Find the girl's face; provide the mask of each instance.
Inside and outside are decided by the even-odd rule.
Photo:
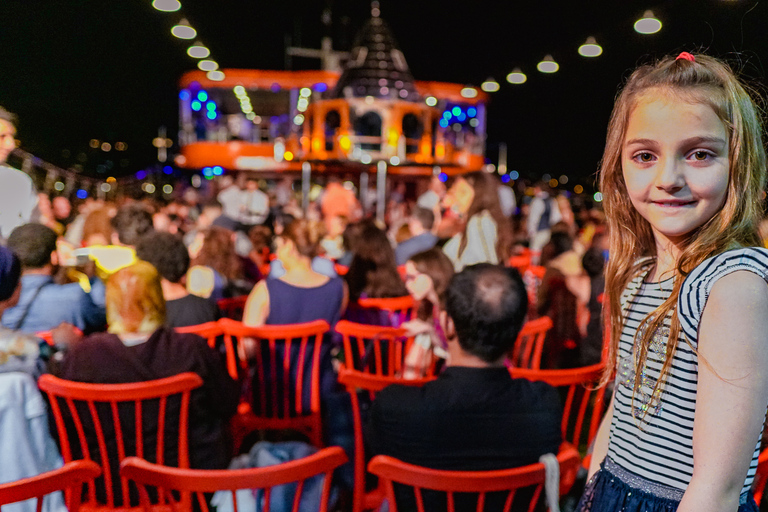
[[[466,214],[470,207],[474,198],[474,190],[470,184],[464,179],[459,176],[454,182],[450,189],[448,191],[443,201],[443,205],[445,208],[452,209],[457,213]]]
[[[704,224],[720,210],[725,202],[729,179],[729,160],[728,137],[724,124],[710,107],[703,103],[694,103],[658,89],[650,89],[641,95],[629,118],[621,159],[624,179],[629,196],[635,208],[650,224],[658,246],[667,247],[671,244],[680,247],[687,235]]]
[[[433,288],[433,283],[431,278],[427,275],[418,271],[412,261],[407,261],[405,267],[405,285],[410,295],[417,301],[423,300]]]

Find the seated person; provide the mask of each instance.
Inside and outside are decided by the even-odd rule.
[[[2,315],[2,323],[4,327],[31,333],[50,330],[65,322],[73,325],[86,333],[103,328],[106,324],[104,301],[104,285],[97,277],[84,284],[89,286],[87,292],[79,283],[55,284],[53,276],[59,263],[56,249],[57,235],[52,229],[41,224],[30,223],[20,226],[13,231],[8,240],[8,246],[19,258],[22,265],[21,294],[17,305],[6,310]]]
[[[191,467],[202,469],[222,469],[228,466],[228,452],[224,437],[226,422],[236,409],[239,396],[237,384],[229,376],[219,355],[207,345],[205,340],[195,334],[180,334],[164,326],[165,318],[165,303],[158,273],[152,265],[142,260],[113,274],[106,283],[106,294],[108,333],[97,333],[72,342],[61,363],[60,377],[74,381],[109,384],[139,382],[168,377],[185,372],[196,372],[203,380],[203,386],[192,391],[189,414],[189,450]],[[145,445],[154,446],[156,432],[146,431]],[[144,425],[152,425],[152,418],[147,418]],[[174,443],[167,443],[168,449],[173,450]],[[176,460],[171,453],[165,460]]]
[[[166,302],[166,314],[165,325],[169,327],[180,327],[196,325],[217,320],[220,316],[217,306],[209,300],[189,293],[184,282],[190,263],[190,258],[186,247],[181,239],[177,236],[169,233],[153,232],[140,239],[136,247],[137,257],[141,260],[151,263],[160,274],[163,296]]]
[[[504,363],[506,354],[513,346],[527,311],[527,297],[524,284],[516,270],[484,264],[467,267],[451,279],[446,295],[446,309],[440,312],[440,321],[447,340],[449,357],[448,366],[437,379],[421,387],[391,385],[380,392],[372,404],[366,432],[372,453],[389,455],[406,462],[435,469],[477,471],[511,468],[536,463],[544,453],[557,453],[561,440],[561,409],[557,391],[546,383],[512,378]],[[398,510],[410,510],[407,493],[401,491]],[[434,501],[430,507],[425,501],[425,510],[438,510]],[[496,510],[488,500],[486,510]],[[430,499],[440,499],[431,494]]]
[[[426,251],[434,247],[439,239],[432,232],[434,221],[434,213],[430,210],[423,208],[415,207],[408,219],[408,227],[412,236],[406,240],[398,244],[395,250],[396,265],[403,265],[413,256],[418,253]]]
[[[42,374],[45,368],[44,364],[41,359],[40,340],[34,336],[0,326],[0,373],[17,372],[23,372],[31,375],[36,378]],[[19,299],[21,288],[20,284],[21,264],[17,256],[9,248],[0,246],[0,314],[16,305]]]

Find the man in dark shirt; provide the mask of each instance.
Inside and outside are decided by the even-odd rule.
[[[410,258],[416,254],[430,249],[434,247],[439,239],[432,232],[435,217],[434,213],[430,210],[423,208],[416,207],[411,214],[408,220],[409,230],[412,236],[398,245],[395,249],[396,265],[404,265]]]
[[[136,247],[137,257],[152,264],[160,274],[163,293],[166,303],[166,326],[171,327],[181,327],[195,325],[217,320],[220,316],[218,308],[211,301],[188,293],[183,281],[190,264],[190,259],[188,251],[181,238],[169,233],[159,232],[153,232],[141,238]]]
[[[527,297],[524,284],[516,270],[485,264],[469,266],[452,278],[447,291],[446,307],[439,318],[448,342],[449,364],[436,380],[421,387],[393,385],[381,391],[372,404],[368,426],[369,442],[373,453],[390,455],[406,462],[435,469],[479,471],[517,467],[537,462],[544,453],[557,453],[561,440],[561,409],[557,391],[546,383],[512,379],[504,363],[506,353],[512,348],[527,311]]]

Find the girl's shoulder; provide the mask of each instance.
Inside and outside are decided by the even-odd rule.
[[[716,282],[723,277],[737,271],[748,271],[756,274],[768,282],[768,249],[760,247],[745,247],[727,251],[709,258],[700,263],[685,279],[682,285],[678,301],[678,309],[681,326],[688,339],[694,342],[697,338],[698,326],[706,303],[712,289]]]

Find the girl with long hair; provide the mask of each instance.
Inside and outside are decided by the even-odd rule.
[[[610,321],[611,341],[606,378],[616,368],[615,394],[596,439],[588,483],[579,510],[757,511],[750,489],[757,465],[760,436],[768,402],[768,351],[764,345],[768,328],[768,251],[761,248],[757,229],[761,214],[761,194],[766,182],[766,159],[758,111],[748,92],[725,63],[713,57],[685,53],[636,69],[618,96],[611,116],[600,173],[600,182],[610,234],[610,257],[606,271],[606,295]]]
[[[495,264],[504,263],[509,256],[512,243],[512,234],[508,219],[503,216],[499,200],[498,191],[499,182],[488,173],[478,171],[457,178],[444,199],[445,206],[458,216],[463,223],[462,231],[453,236],[444,246],[444,252],[452,261],[457,272],[462,270],[465,266],[485,262]]]

